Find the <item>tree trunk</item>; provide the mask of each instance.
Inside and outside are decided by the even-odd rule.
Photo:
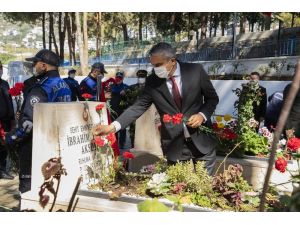
[[[264,29],[266,30],[270,30],[271,26],[271,16],[266,16],[264,20]]]
[[[87,19],[87,12],[83,12],[83,51],[84,61],[86,64],[85,63],[86,68],[84,69],[88,70],[88,36]],[[86,74],[88,72],[87,70]]]
[[[96,56],[99,57],[100,57],[101,53],[101,22],[102,24],[101,12],[97,12],[96,15],[97,28],[96,29],[97,34],[96,39]]]
[[[71,20],[72,24],[71,29],[72,27],[71,31],[72,29],[72,51],[74,63],[75,66],[76,64],[76,56],[75,51],[76,39],[76,35],[77,31],[76,22],[75,14],[74,11],[71,15]]]
[[[254,23],[252,23],[251,26],[251,32],[255,31],[254,30]]]
[[[140,12],[139,15],[138,31],[139,33],[139,41],[142,41],[143,37],[142,38],[143,35],[142,34],[143,20],[143,13]]]
[[[64,62],[64,46],[66,31],[66,27],[68,15],[67,11],[64,15],[64,17],[62,21],[62,19],[63,13],[61,12],[59,12],[59,25],[58,23],[59,31],[59,51],[60,61],[63,62]],[[62,28],[62,22],[63,20],[63,26]]]
[[[123,37],[125,43],[128,42],[129,38],[128,35],[127,24],[122,24],[121,27],[122,25]]]
[[[221,23],[221,32],[222,34],[220,35],[224,36],[225,34],[225,24]]]
[[[53,13],[49,13],[49,22],[50,20],[49,27],[49,50],[52,50],[52,42],[54,45],[56,54],[58,54],[59,56],[58,47],[56,41],[56,39],[54,31],[54,24]]]
[[[294,25],[295,17],[295,13],[292,13],[292,16],[291,27],[295,26]]]
[[[240,20],[240,29],[239,33],[242,34],[246,33],[245,32],[246,15],[245,17],[245,15],[241,15]]]
[[[74,65],[72,51],[73,47],[72,46],[72,38],[71,23],[71,15],[67,14],[66,13],[67,21],[66,25],[67,33],[68,42],[69,56],[69,61],[71,66],[73,66]]]
[[[51,12],[49,12],[49,50],[52,50],[52,35],[53,31],[52,33],[53,25],[53,16]]]
[[[206,15],[202,15],[201,22],[201,34],[200,38],[201,40],[206,38],[207,24],[207,17]]]
[[[45,12],[43,13],[42,14],[42,36],[43,44],[43,48],[46,49],[46,37],[45,34],[46,36],[45,31],[45,21],[46,23],[45,19],[46,20],[45,16]]]
[[[211,38],[212,34],[213,24],[212,26],[213,20],[213,13],[210,13],[210,20],[209,33],[209,38]]]
[[[87,74],[88,72],[88,63],[89,62],[85,61],[85,55],[84,50],[85,52],[84,40],[85,34],[82,32],[80,20],[80,14],[79,12],[75,12],[76,22],[77,32],[77,43],[79,48],[80,62],[81,70],[82,74]],[[86,21],[86,13],[83,13],[83,23],[87,22]],[[86,29],[86,24],[84,24],[84,29]]]

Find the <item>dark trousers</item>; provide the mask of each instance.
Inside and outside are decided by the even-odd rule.
[[[5,171],[6,171],[6,169],[7,157],[8,153],[6,148],[0,144],[0,170]],[[1,123],[5,132],[9,132],[10,130],[10,121],[1,121]]]
[[[119,147],[122,148],[123,148],[126,140],[126,129],[123,129],[119,131],[118,136]]]
[[[213,175],[214,167],[216,163],[216,153],[215,149],[207,154],[204,154],[199,151],[193,143],[191,139],[189,139],[185,141],[183,146],[182,155],[181,159],[177,160],[180,162],[186,162],[192,160],[195,165],[197,162],[198,161],[204,161],[205,163],[205,167],[208,172],[208,173],[211,177]],[[173,165],[177,163],[169,160],[168,159],[168,164],[171,165]]]
[[[19,178],[19,191],[22,193],[24,193],[31,190],[31,178]]]

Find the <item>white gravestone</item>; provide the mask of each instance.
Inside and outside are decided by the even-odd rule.
[[[101,124],[107,124],[107,119],[106,106],[101,110],[101,119],[95,108],[100,102],[87,102],[90,116],[86,122],[83,116],[84,108],[84,102],[78,102],[76,103],[46,103],[36,104],[34,108],[33,131],[32,173],[32,180],[31,189],[32,195],[36,194],[37,198],[39,189],[44,180],[41,171],[41,167],[43,163],[54,157],[61,157],[61,161],[67,172],[67,176],[62,176],[57,199],[65,201],[69,200],[75,187],[78,177],[82,176],[83,179],[80,188],[85,190],[91,181],[88,169],[93,168],[95,164],[94,160],[95,156],[95,145],[91,142],[93,138],[91,131],[92,127],[101,122]]]

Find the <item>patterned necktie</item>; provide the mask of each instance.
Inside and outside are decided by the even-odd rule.
[[[172,94],[176,104],[181,111],[182,104],[182,101],[178,87],[175,80],[173,76],[172,75],[169,79],[171,80],[172,84]]]

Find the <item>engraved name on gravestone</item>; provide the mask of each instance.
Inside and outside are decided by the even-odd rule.
[[[91,130],[93,126],[100,123],[107,124],[106,105],[101,112],[101,119],[95,108],[100,102],[87,102],[90,118],[86,121],[83,116],[84,106],[83,102],[75,103],[44,103],[36,104],[34,108],[33,132],[32,175],[32,186],[31,191],[38,193],[39,188],[44,180],[41,171],[42,164],[51,158],[60,156],[63,165],[67,172],[67,176],[62,176],[58,194],[58,198],[67,200],[70,198],[79,176],[83,178],[80,188],[85,190],[92,180],[90,170],[97,171],[97,156],[95,160],[95,145],[91,142],[93,138]]]

